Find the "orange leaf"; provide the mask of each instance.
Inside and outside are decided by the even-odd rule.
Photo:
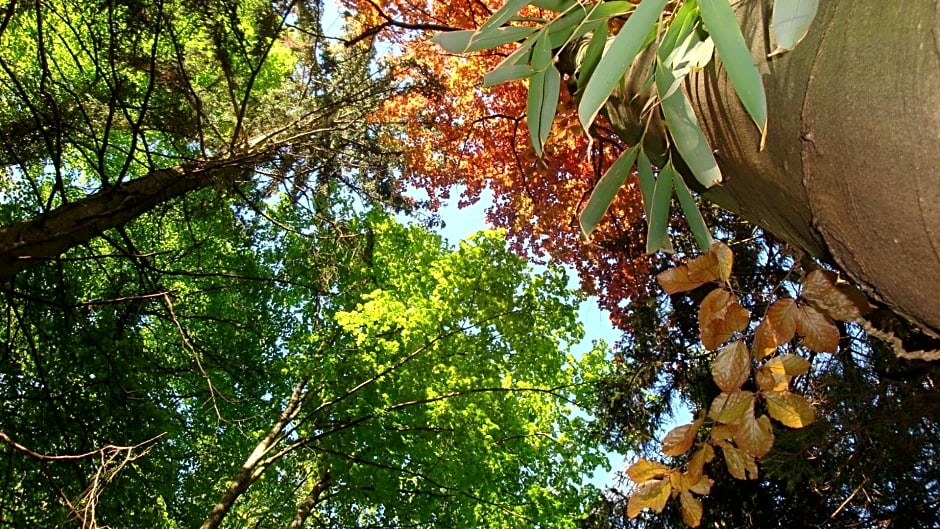
[[[838,350],[839,331],[830,318],[823,313],[810,306],[802,306],[800,310],[800,314],[797,323],[797,333],[804,337],[804,345],[811,350],[822,353],[834,353]]]
[[[711,367],[712,376],[716,384],[723,392],[731,392],[740,388],[747,380],[751,371],[750,353],[743,341],[739,340],[722,347]]]
[[[705,282],[692,280],[689,276],[689,270],[686,264],[668,269],[658,274],[656,277],[661,286],[667,294],[673,294],[693,290]]]
[[[681,514],[684,523],[690,527],[697,527],[700,525],[703,512],[702,502],[687,492],[681,492],[680,497]]]
[[[799,309],[794,300],[787,298],[783,298],[776,301],[768,310],[766,320],[772,333],[774,346],[778,346],[786,343],[793,339],[796,330],[799,313]]]
[[[786,391],[780,392],[768,392],[764,394],[767,404],[767,410],[771,417],[785,425],[792,428],[801,428],[810,424],[815,421],[815,411],[811,404],[803,397]]]
[[[776,351],[777,346],[772,327],[765,319],[756,327],[752,348],[755,359],[760,360]]]
[[[784,391],[788,389],[791,377],[773,372],[767,365],[759,367],[755,375],[756,382],[759,388],[763,391]]]
[[[721,276],[720,264],[716,252],[710,251],[688,262],[689,274],[690,279],[703,282],[717,281]]]
[[[706,450],[712,447],[708,444],[703,444],[700,448],[695,451],[689,461],[686,476],[691,483],[695,483],[699,481],[703,474],[705,461],[707,454]]]
[[[729,247],[720,241],[716,241],[710,248],[709,253],[713,253],[716,257],[718,267],[719,277],[721,280],[726,282],[730,279],[733,262],[733,253]]]
[[[645,482],[636,487],[630,496],[627,508],[627,513],[629,518],[634,518],[644,509],[650,509],[658,513],[662,511],[672,492],[672,488],[669,479],[653,479]]]
[[[808,372],[811,366],[810,362],[798,355],[792,354],[785,354],[771,359],[766,363],[766,367],[773,373],[793,377],[802,375]]]
[[[712,291],[704,298],[699,310],[699,324],[702,342],[706,349],[714,349],[726,341],[737,332],[743,331],[749,323],[749,312],[738,304],[736,296],[728,291],[720,288]]]
[[[714,484],[713,480],[704,475],[699,480],[689,488],[690,491],[700,495],[706,495],[710,493],[711,486]]]
[[[664,476],[669,472],[669,468],[660,463],[654,462],[641,458],[630,466],[626,471],[629,478],[636,483],[642,483],[646,481]]]
[[[758,458],[767,454],[771,449],[774,443],[774,436],[772,426],[770,420],[765,414],[755,419],[754,414],[747,414],[742,420],[732,425],[732,430],[734,434],[734,439],[737,446],[746,453]]]
[[[721,393],[714,399],[710,408],[708,416],[718,422],[726,424],[731,424],[740,420],[748,413],[753,414],[754,394],[746,391],[735,391],[730,393]]]
[[[717,424],[712,427],[711,432],[711,438],[716,441],[721,441],[728,440],[733,438],[733,433],[730,426],[725,424]]]
[[[858,289],[846,283],[840,283],[837,276],[834,272],[822,270],[815,270],[808,273],[804,279],[802,285],[801,295],[822,311],[832,318],[843,321],[853,321],[868,313],[872,309],[867,299]]]
[[[725,461],[730,474],[737,479],[743,480],[752,479],[757,479],[758,475],[756,464],[752,456],[727,443],[722,443],[722,447]]]
[[[664,454],[671,456],[677,456],[682,454],[689,450],[693,444],[699,429],[703,423],[704,418],[701,418],[693,423],[676,427],[669,431],[662,442],[662,450]]]

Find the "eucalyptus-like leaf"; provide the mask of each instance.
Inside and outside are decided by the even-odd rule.
[[[541,156],[543,147],[549,135],[556,111],[560,92],[560,72],[552,65],[545,71],[537,72],[530,77],[527,105],[527,111],[528,127],[533,147],[537,155]]]
[[[604,174],[593,189],[587,205],[581,214],[579,220],[583,239],[588,240],[591,234],[602,219],[626,179],[631,173],[636,160],[640,145],[638,144],[621,154],[618,158]]]

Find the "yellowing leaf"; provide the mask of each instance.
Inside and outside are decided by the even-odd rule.
[[[725,424],[717,424],[712,427],[711,432],[711,438],[716,441],[721,441],[728,440],[733,438],[732,430],[730,426]]]
[[[634,518],[644,509],[650,509],[657,513],[662,511],[671,494],[672,488],[669,479],[653,479],[645,482],[637,486],[634,490],[629,499],[627,509],[628,518]]]
[[[716,252],[709,251],[704,254],[692,260],[687,264],[689,271],[689,277],[694,280],[705,282],[715,281],[721,278],[720,264]]]
[[[733,293],[720,288],[712,291],[704,298],[699,310],[699,324],[702,341],[705,349],[714,349],[729,339],[737,332],[743,331],[748,325],[750,316],[747,310],[741,307]]]
[[[799,308],[793,299],[783,298],[776,301],[768,310],[767,316],[765,321],[769,324],[769,328],[775,347],[786,343],[793,339],[796,330],[799,313]]]
[[[801,428],[810,424],[815,421],[815,411],[809,402],[802,396],[791,393],[787,391],[781,392],[770,392],[763,394],[767,401],[767,409],[771,417],[789,427],[796,428]]]
[[[652,479],[659,478],[666,475],[669,471],[669,467],[657,462],[653,462],[642,458],[631,465],[626,471],[629,478],[636,483],[642,483]]]
[[[720,389],[724,392],[731,392],[740,388],[747,380],[751,371],[750,353],[743,341],[738,340],[721,348],[711,368],[713,379]]]
[[[681,514],[684,523],[690,527],[697,527],[700,525],[703,512],[703,508],[701,502],[691,494],[688,492],[681,492],[680,497]]]
[[[662,442],[662,450],[664,454],[671,456],[677,456],[682,454],[689,450],[694,443],[697,433],[703,422],[703,418],[692,423],[676,427],[669,431]]]
[[[719,278],[723,281],[727,281],[730,279],[733,263],[733,253],[729,247],[720,241],[716,241],[712,246],[708,253],[713,253],[716,257],[719,274]]]
[[[772,373],[794,377],[802,375],[808,372],[811,366],[807,360],[798,355],[792,354],[787,354],[771,358],[765,365]]]
[[[791,377],[773,372],[773,371],[765,365],[758,368],[755,377],[757,385],[762,391],[784,391],[788,389]]]
[[[754,414],[747,414],[742,420],[732,425],[732,429],[734,436],[734,440],[737,446],[746,453],[758,458],[767,454],[771,449],[774,443],[774,436],[772,426],[770,420],[765,414],[755,419]]]
[[[706,495],[710,493],[710,489],[714,482],[708,477],[703,475],[699,481],[692,485],[688,490],[700,495]]]
[[[721,393],[714,399],[710,408],[708,416],[718,422],[726,424],[731,424],[740,420],[748,413],[753,414],[754,394],[746,391],[735,391],[731,393]]]
[[[776,351],[777,345],[771,325],[765,320],[756,327],[752,349],[755,359],[760,360]]]
[[[839,334],[838,329],[828,316],[810,306],[802,306],[800,310],[797,326],[797,333],[804,337],[804,345],[814,351],[822,353],[834,353],[838,350]]]
[[[846,283],[840,283],[837,276],[834,272],[822,270],[814,270],[807,274],[802,284],[801,296],[835,320],[853,321],[868,313],[871,309],[867,299],[859,290]]]
[[[695,451],[689,461],[686,476],[690,483],[696,483],[702,478],[707,455],[707,450],[712,448],[710,444],[703,444],[699,449]]]
[[[754,457],[725,442],[722,446],[724,457],[729,472],[734,478],[742,480],[753,479],[757,479],[758,473]]]
[[[689,269],[685,264],[680,266],[668,269],[657,275],[657,279],[661,286],[667,294],[673,294],[692,290],[702,285],[705,282],[693,280],[689,276]]]

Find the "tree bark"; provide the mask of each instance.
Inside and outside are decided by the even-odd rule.
[[[772,0],[738,3],[737,10],[743,31],[763,78],[768,99],[769,131],[766,148],[761,152],[759,132],[739,101],[719,62],[690,77],[684,86],[717,159],[726,181],[704,193],[704,197],[745,217],[796,248],[835,265],[875,299],[882,302],[929,335],[940,337],[940,168],[940,20],[940,1],[892,2],[869,0],[820,2],[819,11],[807,37],[793,51],[768,59],[774,45],[770,28]],[[607,112],[618,133],[626,140],[639,138],[638,110],[646,102],[629,89],[644,79],[628,79],[626,91],[608,105]],[[665,137],[653,135],[647,142],[665,146]]]
[[[0,279],[9,279],[22,270],[37,266],[61,255],[70,249],[87,242],[109,229],[121,226],[164,203],[193,191],[217,184],[233,184],[260,155],[248,154],[219,160],[196,161],[185,165],[154,171],[148,175],[104,190],[77,201],[68,203],[37,217],[0,228]]]
[[[322,494],[331,486],[331,478],[327,471],[317,482],[306,496],[302,502],[298,505],[295,516],[291,522],[289,529],[302,529],[313,508],[320,503]]]

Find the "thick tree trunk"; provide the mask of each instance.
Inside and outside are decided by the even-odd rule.
[[[807,38],[793,51],[768,60],[767,56],[774,47],[770,29],[772,0],[737,3],[739,17],[766,86],[769,111],[769,134],[765,150],[759,151],[759,133],[739,102],[720,64],[693,75],[685,87],[727,180],[703,196],[737,212],[793,246],[832,263],[876,298],[929,334],[940,336],[940,87],[940,1],[886,2],[881,0],[823,1]],[[644,102],[633,98],[628,91],[606,110],[624,139],[639,137],[635,115]]]

